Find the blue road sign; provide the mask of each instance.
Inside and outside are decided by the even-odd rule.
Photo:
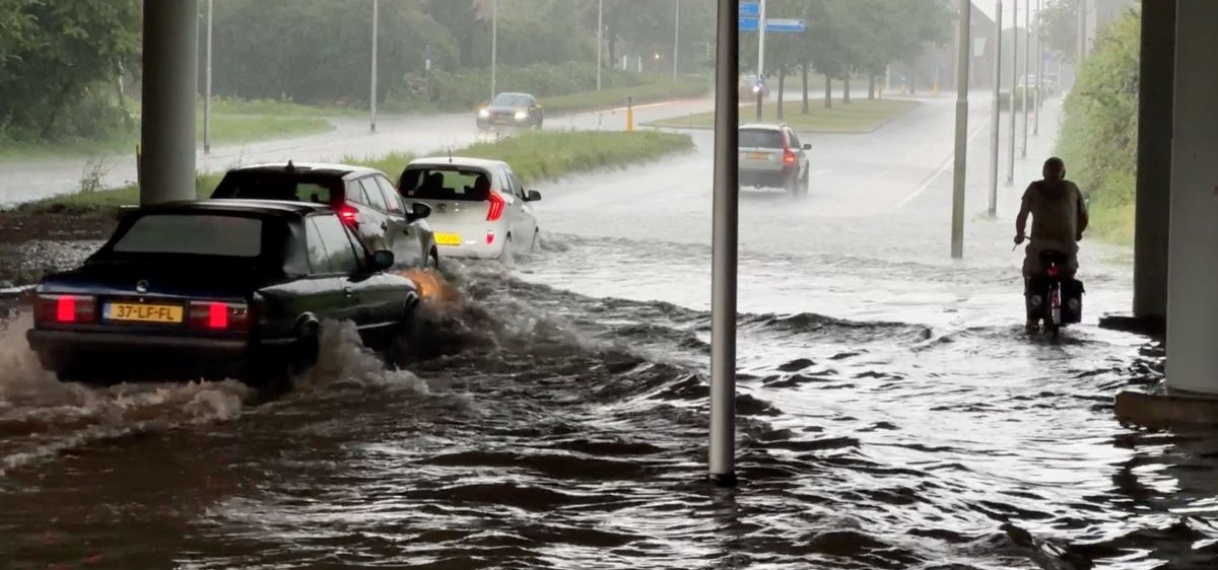
[[[767,19],[766,28],[766,33],[801,33],[806,31],[806,22],[801,19]],[[755,32],[759,30],[759,18],[753,17],[740,17],[739,30],[743,32]]]
[[[760,16],[760,5],[756,2],[741,2],[739,6],[739,16],[757,18]]]

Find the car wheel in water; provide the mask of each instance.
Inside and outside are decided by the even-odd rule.
[[[810,179],[810,173],[806,173],[802,179],[800,188],[800,192],[801,196],[805,196],[809,193]]]
[[[788,178],[784,185],[784,189],[793,197],[799,196],[800,192],[799,180],[798,176],[793,176],[790,178]]]
[[[439,260],[438,251],[433,248],[429,254],[429,258],[426,263],[426,266],[435,271],[439,271]]]
[[[498,257],[498,260],[506,264],[513,262],[513,253],[512,248],[513,246],[512,237],[509,233],[505,238],[503,247]]]
[[[530,252],[536,253],[541,251],[540,234],[539,228],[538,230],[535,230],[532,241],[530,245]]]

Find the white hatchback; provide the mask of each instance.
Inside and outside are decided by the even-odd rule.
[[[508,164],[502,161],[467,157],[430,157],[413,160],[405,168],[398,180],[398,190],[410,208],[415,202],[430,206],[431,212],[428,222],[442,257],[488,258],[509,259],[515,253],[536,250],[539,246],[539,224],[531,203],[542,199],[538,191],[525,189]]]

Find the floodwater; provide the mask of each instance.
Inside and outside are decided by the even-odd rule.
[[[1112,396],[1162,378],[1162,350],[1142,338],[1098,329],[1096,317],[1129,303],[1129,253],[1085,241],[1080,277],[1088,284],[1084,322],[1055,343],[1022,335],[1019,254],[1010,251],[1017,186],[999,191],[999,220],[984,220],[985,136],[973,139],[965,261],[947,260],[950,178],[929,147],[950,149],[950,100],[932,101],[873,136],[813,136],[815,179],[806,201],[753,191],[741,196],[738,489],[717,489],[704,483],[708,423],[710,139],[699,133],[699,152],[661,164],[542,186],[543,251],[508,266],[449,262],[445,269],[459,299],[430,307],[428,354],[402,371],[386,371],[338,323],[325,327],[323,362],[285,398],[259,406],[240,384],[121,386],[103,390],[58,385],[37,371],[21,337],[26,317],[19,312],[0,339],[0,558],[9,568],[582,568],[919,569],[1203,569],[1218,562],[1218,444],[1212,433],[1148,432],[1120,426],[1112,414]],[[1053,106],[1016,177],[1025,183],[1052,144]]]

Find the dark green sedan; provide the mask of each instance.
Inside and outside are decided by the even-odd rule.
[[[106,385],[120,382],[235,378],[253,386],[280,390],[315,363],[319,353],[319,326],[326,320],[353,322],[367,346],[385,351],[405,344],[398,341],[409,327],[420,296],[416,284],[406,277],[384,271],[394,262],[391,251],[371,251],[329,206],[298,202],[247,200],[222,200],[159,204],[126,211],[111,238],[78,268],[44,277],[35,290],[34,323],[26,338],[43,366],[64,381]]]

